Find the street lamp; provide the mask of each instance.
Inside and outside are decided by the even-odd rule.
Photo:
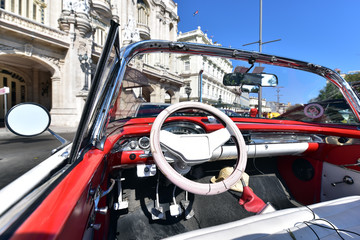
[[[85,81],[84,86],[82,90],[87,91],[89,89],[88,78],[89,71],[91,68],[91,64],[92,62],[91,57],[90,59],[85,51],[85,54],[81,55],[80,53],[78,56],[78,58],[80,62],[81,66],[82,69],[85,74]]]
[[[187,94],[188,100],[189,102],[190,98],[189,97],[191,93],[192,89],[191,90],[190,84],[187,84],[185,88],[185,93]]]
[[[199,73],[199,77],[198,75],[199,81],[199,86],[198,84],[199,94],[199,102],[202,102],[202,82],[203,70],[200,70]]]

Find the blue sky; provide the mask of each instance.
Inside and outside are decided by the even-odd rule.
[[[360,0],[303,0],[299,1],[289,0],[263,0],[263,42],[280,39],[281,41],[263,45],[263,52],[308,61],[334,69],[339,68],[343,72],[355,70],[360,70]],[[178,30],[184,32],[195,30],[199,24],[203,31],[207,30],[208,37],[214,35],[213,40],[225,46],[230,46],[247,50],[258,50],[258,44],[242,47],[243,44],[259,41],[259,0],[223,0],[219,1],[211,0],[174,0],[178,5],[178,14],[180,18]],[[193,13],[199,9],[199,14],[194,17]]]
[[[262,38],[263,42],[280,39],[281,41],[263,45],[262,52],[311,62],[328,67],[332,69],[338,68],[344,73],[355,70],[360,70],[360,0],[303,0],[299,1],[289,0],[263,0],[263,21]],[[207,31],[208,36],[224,46],[255,51],[259,50],[258,44],[243,47],[242,44],[259,41],[259,0],[223,0],[219,1],[211,0],[174,0],[178,5],[178,13],[180,20],[177,31],[185,32],[193,30],[200,26],[203,31]],[[291,94],[284,93],[281,98],[282,102],[291,101]],[[273,100],[275,95],[271,93],[267,100]],[[199,12],[197,16],[192,15],[197,9]]]

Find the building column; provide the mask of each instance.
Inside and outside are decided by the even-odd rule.
[[[179,103],[180,101],[180,91],[178,90],[179,91],[175,91],[173,96],[171,96],[171,104]]]
[[[161,87],[161,86],[157,84],[158,85],[152,86],[154,90],[155,91],[151,92],[150,97],[150,101],[153,102],[160,103],[164,103],[165,101],[165,89]]]
[[[55,109],[60,107],[61,105],[61,92],[59,90],[61,89],[60,81],[60,77],[56,76],[52,76],[51,79],[53,92],[52,90],[52,109]],[[58,91],[56,91],[57,89]]]

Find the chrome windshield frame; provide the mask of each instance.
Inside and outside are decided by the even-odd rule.
[[[321,76],[327,79],[336,85],[344,96],[353,110],[358,119],[360,120],[360,100],[349,84],[335,71],[326,67],[308,62],[272,55],[251,51],[239,50],[241,49],[226,48],[215,45],[208,45],[192,43],[150,40],[135,43],[126,47],[124,51],[124,58],[128,59],[126,63],[136,55],[156,52],[177,53],[198,55],[220,57],[236,60],[251,61],[257,63],[267,64],[277,66],[295,69],[313,73]]]
[[[211,45],[207,45],[192,43],[164,41],[160,40],[146,40],[148,41],[137,42],[129,45],[121,49],[120,56],[120,64],[117,75],[111,84],[112,87],[107,90],[105,100],[102,105],[100,114],[97,119],[92,134],[91,141],[97,148],[102,149],[106,137],[105,134],[106,126],[109,120],[109,112],[111,104],[114,95],[119,93],[120,88],[126,69],[127,64],[138,54],[142,54],[158,52],[187,54],[220,57],[236,60],[240,60],[272,65],[300,70],[313,73],[322,76],[335,84],[340,90],[349,104],[357,118],[360,120],[360,101],[351,86],[334,70],[308,62],[272,55],[252,51],[248,51]]]
[[[71,152],[69,156],[68,163],[72,163],[78,160],[81,160],[82,154],[87,146],[94,142],[94,133],[97,125],[102,121],[99,117],[98,105],[103,103],[104,96],[108,95],[109,91],[105,92],[106,88],[101,88],[101,80],[104,76],[105,64],[109,57],[112,47],[113,49],[114,44],[119,44],[119,41],[115,42],[119,39],[119,25],[112,21],[108,36],[98,63],[97,66],[94,77],[82,114],[77,131],[75,135]],[[109,82],[103,84],[105,86],[109,85]]]

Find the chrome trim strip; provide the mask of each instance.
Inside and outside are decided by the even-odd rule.
[[[185,54],[189,54],[209,56],[222,57],[239,60],[249,61],[250,60],[256,60],[256,62],[301,70],[314,73],[333,81],[334,83],[338,83],[340,90],[349,102],[354,112],[360,120],[360,101],[355,93],[348,83],[335,71],[326,67],[303,61],[272,55],[257,52],[234,49],[211,45],[207,45],[191,43],[175,42],[155,40],[149,40],[131,44],[124,49],[124,58],[127,58],[126,63],[134,57],[134,55],[155,52],[175,52]]]
[[[106,96],[101,108],[102,109],[101,114],[97,119],[93,131],[92,136],[90,140],[99,148],[102,149],[104,141],[106,123],[108,123],[108,114],[113,96],[118,93],[123,78],[126,70],[126,66],[133,57],[139,54],[142,54],[156,52],[172,52],[184,54],[188,54],[208,56],[222,57],[231,59],[247,61],[252,60],[261,63],[290,68],[311,72],[326,78],[337,85],[350,104],[354,112],[360,121],[360,101],[357,96],[347,82],[336,72],[328,68],[308,62],[301,61],[283,57],[256,52],[221,47],[219,46],[190,43],[175,42],[156,40],[149,40],[147,41],[137,42],[127,46],[121,50],[120,61],[117,77],[114,79],[110,80],[112,87],[107,91]]]
[[[308,143],[286,143],[284,144],[259,144],[247,145],[247,149],[248,159],[251,158],[283,156],[292,155],[300,155],[310,148]],[[237,150],[236,146],[222,146],[215,150],[211,158],[211,161],[224,160],[235,159],[237,156]]]

